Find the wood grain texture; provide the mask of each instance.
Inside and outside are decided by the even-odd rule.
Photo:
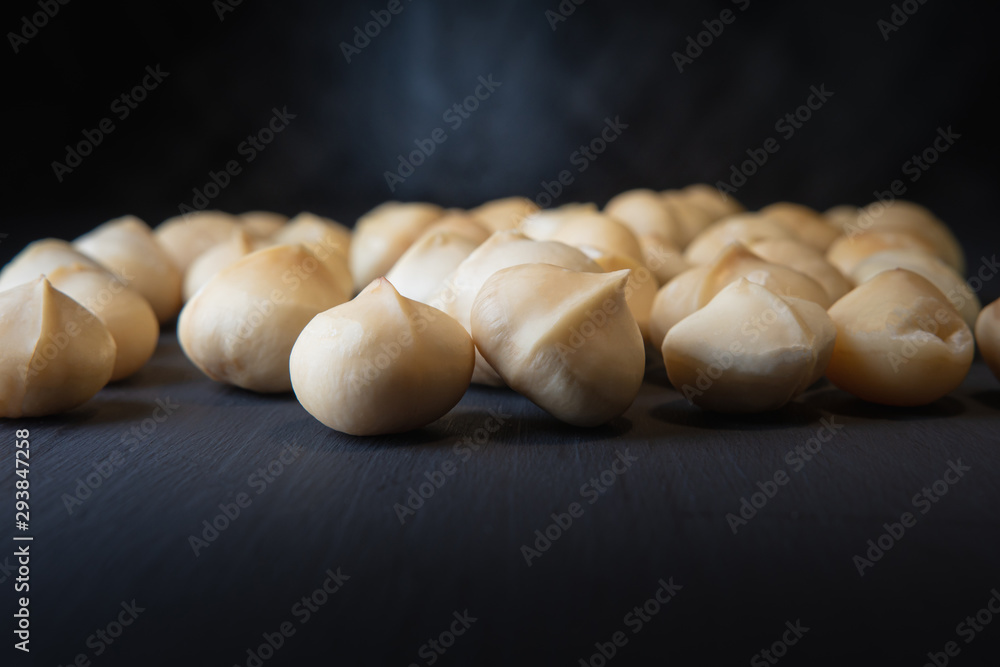
[[[331,431],[309,416],[290,395],[261,396],[213,383],[189,365],[169,332],[148,367],[69,414],[55,418],[3,423],[2,497],[11,498],[14,429],[32,430],[32,598],[34,664],[5,645],[0,651],[0,665],[69,664],[81,652],[98,665],[247,665],[247,652],[287,620],[296,631],[265,665],[343,665],[429,664],[418,650],[465,610],[477,619],[436,664],[499,665],[577,665],[620,630],[629,639],[612,664],[745,664],[798,618],[810,629],[784,664],[920,664],[955,636],[955,624],[984,606],[1000,579],[997,509],[1000,505],[1000,384],[978,360],[961,389],[925,409],[901,410],[871,407],[824,383],[776,415],[727,419],[690,406],[654,371],[630,411],[606,427],[588,430],[564,427],[510,391],[474,387],[449,415],[423,430],[401,436],[361,439]],[[915,525],[861,578],[851,560],[906,510],[918,515]],[[790,479],[735,536],[725,517],[781,469]],[[520,550],[575,501],[584,512],[529,568]],[[122,601],[133,600],[146,611],[99,657],[87,637],[116,618]],[[197,557],[188,540],[243,491],[252,501]],[[671,578],[684,588],[636,634],[623,618]],[[971,469],[925,515],[915,509],[911,499],[959,460]],[[403,525],[393,508],[450,460],[456,469]],[[303,624],[292,605],[322,585],[328,568],[351,577]],[[69,514],[63,500],[115,451],[124,461]],[[844,427],[795,473],[786,454],[815,436],[825,419]],[[612,465],[621,451],[636,459],[593,504],[580,487]],[[963,648],[962,665],[971,665],[998,647],[999,621]],[[278,459],[288,442],[302,449],[262,490],[254,472]],[[4,617],[14,607],[9,582],[3,584]],[[156,403],[178,406],[159,424]],[[504,423],[486,437],[491,415]],[[12,526],[4,522],[3,543],[11,544]],[[481,440],[475,452],[462,439]]]

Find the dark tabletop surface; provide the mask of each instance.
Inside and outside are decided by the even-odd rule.
[[[12,498],[15,429],[31,430],[31,524],[25,534],[4,521],[0,577],[6,625],[14,608],[13,535],[31,534],[31,658],[7,645],[0,652],[1,665],[324,665],[773,664],[875,664],[923,665],[935,652],[957,665],[997,664],[1000,624],[959,625],[986,607],[1000,582],[997,509],[1000,505],[1000,384],[979,359],[958,391],[927,407],[909,410],[872,407],[822,382],[777,414],[745,418],[716,417],[687,404],[659,371],[651,371],[637,401],[622,418],[592,431],[565,427],[511,391],[473,387],[451,413],[423,430],[405,435],[363,439],[332,432],[303,411],[292,395],[260,396],[210,382],[186,361],[172,332],[166,332],[152,362],[134,377],[107,388],[84,406],[57,418],[3,422],[2,498]],[[743,499],[760,506],[748,520],[737,522]],[[941,654],[952,640],[959,655]]]

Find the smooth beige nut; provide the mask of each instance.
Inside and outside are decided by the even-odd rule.
[[[607,253],[628,257],[639,263],[643,263],[643,252],[638,240],[629,228],[608,215],[595,212],[590,213],[580,212],[566,218],[549,240],[561,242],[576,247],[588,246],[597,248]]]
[[[732,196],[721,192],[718,188],[702,183],[687,186],[681,190],[670,190],[663,192],[666,201],[670,202],[672,197],[679,197],[686,203],[692,204],[705,211],[709,214],[711,222],[746,211],[745,206]]]
[[[770,263],[755,255],[738,242],[728,246],[710,263],[696,267],[679,275],[660,289],[654,301],[650,322],[651,343],[659,347],[670,329],[679,322],[703,307],[726,286],[740,278],[759,284],[780,295],[800,298],[814,302],[826,309],[830,304],[830,299],[823,287],[813,279],[786,266]]]
[[[222,270],[249,254],[267,245],[267,241],[258,238],[243,229],[236,229],[228,240],[214,246],[197,257],[190,266],[184,277],[183,293],[185,302],[190,300],[199,289]]]
[[[157,226],[154,232],[156,239],[160,246],[182,274],[187,271],[193,261],[201,254],[213,246],[228,239],[233,232],[242,225],[240,217],[219,211],[196,211],[170,218]]]
[[[823,375],[833,351],[836,329],[824,309],[811,301],[780,296],[764,287],[741,278],[725,287],[708,304],[673,327],[664,339],[661,350],[670,381],[690,401],[702,408],[725,413],[751,413],[778,409],[800,394]]]
[[[288,217],[279,213],[267,211],[249,211],[239,215],[238,217],[242,228],[256,238],[268,238],[279,232],[288,221]]]
[[[843,234],[856,225],[856,221],[861,210],[858,206],[844,204],[835,206],[825,211],[823,214],[825,221]]]
[[[678,216],[674,215],[673,209],[669,209],[662,194],[649,189],[635,189],[620,193],[608,201],[604,209],[604,213],[619,220],[631,229],[636,236],[654,236],[676,246],[682,246],[688,241],[688,230],[684,228]]]
[[[519,231],[533,240],[544,241],[550,240],[564,223],[571,218],[581,214],[594,214],[598,213],[596,205],[592,203],[569,203],[556,208],[544,209],[531,214],[522,219],[518,227]]]
[[[476,297],[471,316],[473,337],[480,352],[508,385],[562,421],[579,426],[598,426],[624,413],[636,398],[643,379],[645,354],[641,333],[625,302],[624,292],[629,272],[599,273],[578,272],[545,264],[524,264],[497,271],[488,279]]]
[[[872,254],[854,267],[851,277],[857,284],[865,283],[881,272],[897,268],[906,269],[924,277],[938,288],[959,312],[970,329],[975,328],[976,320],[982,307],[978,298],[963,278],[941,259],[923,253],[906,250],[888,250]]]
[[[107,271],[79,265],[57,268],[47,276],[53,287],[70,297],[96,315],[107,327],[116,344],[116,356],[110,381],[116,381],[129,376],[141,369],[155,352],[160,330],[156,316],[150,305],[140,294],[129,288]]]
[[[959,273],[964,275],[966,264],[962,247],[947,226],[923,206],[904,200],[896,200],[888,205],[878,202],[873,202],[860,211],[854,225],[844,230],[847,235],[856,235],[863,231],[889,231],[910,233],[924,239],[940,257]]]
[[[638,238],[642,249],[644,262],[647,268],[654,273],[660,286],[664,285],[678,275],[693,267],[684,258],[681,250],[675,245],[667,242],[658,237],[646,235]]]
[[[340,223],[307,212],[303,212],[294,217],[277,233],[269,239],[271,245],[284,245],[301,244],[320,259],[335,278],[343,291],[351,295],[354,290],[354,283],[350,268],[350,249],[352,238],[351,230]]]
[[[473,341],[463,327],[441,311],[401,296],[385,278],[374,282],[351,301],[317,314],[301,332],[292,350],[289,365],[294,391],[302,406],[319,421],[333,429],[354,435],[371,435],[403,432],[422,427],[442,417],[457,404],[469,386],[474,364]]]
[[[368,212],[357,221],[351,242],[349,266],[353,277],[355,291],[359,291],[375,279],[385,275],[404,252],[432,223],[440,219],[445,211],[438,206],[426,203],[412,203],[386,202]]]
[[[694,265],[705,264],[713,260],[724,248],[732,243],[748,244],[762,239],[781,238],[796,238],[781,223],[760,214],[752,213],[744,213],[715,222],[695,238],[685,250],[685,260]]]
[[[873,254],[887,250],[904,250],[923,253],[932,256],[939,256],[932,244],[921,237],[905,232],[875,230],[854,235],[848,234],[839,238],[832,244],[827,253],[827,260],[846,276],[851,276],[856,266],[865,259]]]
[[[1000,298],[990,304],[979,313],[975,328],[975,337],[984,360],[995,376],[1000,380]]]
[[[115,365],[116,347],[113,337],[104,323],[76,301],[55,289],[45,277],[38,278],[0,293],[0,418],[36,417],[55,414],[71,410],[94,396],[110,379]]]
[[[859,286],[832,306],[828,312],[838,331],[833,357],[827,370],[827,377],[838,387],[868,401],[893,406],[916,406],[931,403],[959,386],[968,373],[974,354],[973,335],[959,314],[938,289],[923,277],[904,269],[894,269],[880,273]]]
[[[423,235],[403,254],[385,276],[401,295],[409,299],[426,303],[441,289],[446,279],[480,244],[456,232],[446,230]]]
[[[595,248],[584,246],[580,248],[607,273],[625,270],[629,271],[628,281],[624,289],[624,293],[628,307],[639,327],[643,337],[644,341],[651,342],[650,329],[650,318],[653,304],[659,287],[654,275],[649,269],[628,257],[607,253]]]
[[[529,199],[522,197],[507,197],[486,202],[475,208],[470,209],[469,213],[492,232],[517,229],[524,218],[538,211],[539,207]]]
[[[75,249],[71,243],[58,239],[48,238],[32,242],[13,258],[0,272],[0,291],[6,290],[18,285],[33,281],[42,275],[47,275],[58,268],[77,265],[85,266],[95,269],[104,270],[99,263]]]
[[[520,264],[535,263],[545,263],[578,271],[602,272],[600,266],[590,259],[579,249],[554,241],[533,241],[517,231],[503,231],[495,233],[467,257],[446,280],[440,291],[430,299],[429,304],[444,311],[456,320],[471,333],[470,317],[473,303],[480,289],[489,277],[501,269]],[[500,378],[478,353],[472,382],[497,386],[502,384]]]
[[[828,261],[823,254],[798,240],[786,239],[766,239],[751,243],[748,247],[751,252],[771,263],[784,265],[812,278],[824,288],[831,304],[849,292],[853,287],[853,283]]]
[[[178,320],[178,338],[184,352],[199,369],[214,380],[262,393],[287,391],[291,389],[288,367],[289,354],[299,333],[316,314],[346,301],[350,296],[320,260],[302,245],[283,245],[270,247],[250,254],[220,272],[204,285],[184,307]]]
[[[443,232],[453,233],[470,241],[477,245],[482,243],[490,236],[491,232],[488,228],[469,213],[460,209],[447,209],[443,216],[426,228],[414,243],[415,244],[427,236]]]
[[[826,252],[830,245],[841,235],[840,231],[830,225],[820,213],[806,206],[788,202],[777,202],[761,209],[760,214],[779,222],[801,242],[820,252]]]
[[[161,324],[173,318],[179,312],[182,302],[182,274],[168,254],[160,245],[150,228],[141,220],[133,216],[126,216],[106,222],[76,239],[73,244],[76,249],[92,258],[149,301]]]

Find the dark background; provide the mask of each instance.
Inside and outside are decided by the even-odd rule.
[[[362,441],[328,431],[304,413],[291,396],[263,398],[210,383],[189,366],[169,334],[149,367],[64,418],[30,421],[38,467],[37,664],[65,664],[133,596],[149,609],[115,648],[92,664],[233,664],[336,566],[357,578],[270,665],[408,664],[421,644],[445,628],[451,611],[466,608],[483,620],[439,664],[574,664],[621,627],[621,615],[653,594],[660,576],[688,586],[611,664],[740,664],[781,636],[784,621],[799,618],[815,629],[780,664],[923,664],[926,651],[941,649],[962,617],[977,612],[1000,581],[996,519],[1000,392],[981,362],[957,394],[919,411],[880,411],[822,384],[785,412],[758,420],[718,420],[690,407],[656,375],[624,418],[596,432],[565,429],[513,394],[474,388],[450,417],[412,436]],[[155,226],[238,153],[237,146],[283,106],[298,117],[211,204],[223,210],[315,211],[346,223],[390,197],[466,207],[511,193],[534,197],[570,163],[570,154],[599,133],[607,116],[630,126],[559,199],[597,201],[633,187],[663,188],[722,179],[770,136],[782,146],[736,196],[751,208],[790,199],[822,209],[841,203],[865,204],[903,174],[903,164],[950,125],[962,138],[906,192],[955,228],[974,272],[1000,245],[996,216],[997,3],[928,1],[886,43],[875,22],[893,12],[889,2],[821,3],[752,1],[744,13],[731,2],[642,3],[586,1],[553,31],[544,14],[559,2],[478,3],[403,1],[404,10],[348,64],[339,47],[386,2],[257,2],[246,0],[220,20],[212,3],[90,3],[72,0],[16,54],[4,43],[5,123],[0,261],[39,236],[74,237],[111,217],[133,212]],[[290,435],[307,453],[205,556],[193,559],[184,539],[258,466],[276,457]],[[517,549],[627,444],[642,458],[640,465],[530,570]],[[975,467],[973,474],[862,579],[849,560],[958,456]],[[741,534],[733,537],[723,519],[817,429],[824,414],[847,424],[847,431]],[[493,407],[518,415],[410,524],[400,528],[389,508],[448,458],[453,443],[479,426]],[[146,418],[164,396],[183,405],[79,513],[69,517],[59,497],[119,446],[119,436]],[[392,194],[382,174],[439,126],[449,139]],[[681,75],[670,58],[725,7],[738,17]],[[109,115],[117,128],[60,183],[50,165]],[[458,130],[447,127],[441,115],[489,74],[503,84]],[[773,126],[821,84],[835,94],[792,138],[782,139]],[[170,75],[124,121],[114,117],[110,104],[158,64]],[[999,619],[954,660],[955,665],[995,664]],[[37,4],[13,1],[4,5],[2,28],[14,31]],[[980,293],[985,303],[1000,294],[1000,281],[990,281]],[[2,489],[14,483],[5,465]]]

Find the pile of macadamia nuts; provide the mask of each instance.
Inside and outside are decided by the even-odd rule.
[[[645,373],[662,361],[671,384],[693,404],[718,413],[753,413],[780,409],[824,376],[841,389],[871,403],[920,407],[958,388],[972,364],[976,341],[989,368],[1000,378],[1000,300],[984,308],[966,282],[964,252],[948,228],[927,209],[905,201],[836,207],[824,213],[783,201],[753,212],[706,184],[678,190],[630,190],[613,197],[604,208],[577,202],[542,211],[520,196],[491,201],[465,211],[425,203],[386,202],[361,217],[353,229],[314,214],[196,212],[166,220],[154,229],[132,215],[109,221],[72,242],[45,238],[29,245],[0,271],[0,336],[3,342],[0,417],[42,416],[70,410],[94,396],[104,385],[134,375],[153,356],[161,326],[175,319],[179,343],[189,360],[210,379],[255,392],[293,392],[305,410],[329,427],[355,436],[403,432],[428,425],[455,407],[472,383],[510,388],[567,424],[596,427],[625,413],[640,391]]]

